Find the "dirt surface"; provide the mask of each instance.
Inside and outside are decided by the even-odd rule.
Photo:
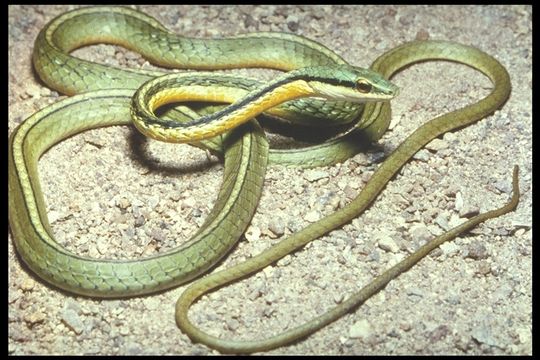
[[[303,35],[327,45],[353,64],[366,67],[381,53],[412,39],[447,39],[475,46],[498,58],[511,74],[513,93],[504,107],[486,119],[431,144],[408,163],[365,214],[252,277],[203,298],[191,309],[191,318],[204,329],[219,337],[241,339],[261,338],[299,324],[343,301],[352,293],[436,234],[463,220],[467,213],[493,209],[505,203],[510,195],[512,165],[519,164],[522,199],[517,211],[489,221],[437,250],[354,311],[301,342],[269,352],[273,354],[531,354],[532,350],[532,216],[531,183],[532,161],[532,7],[522,6],[322,6],[142,6],[138,9],[153,16],[171,30],[186,36],[215,37],[255,31],[285,31]],[[66,140],[46,153],[38,166],[53,231],[61,244],[80,255],[101,258],[140,258],[174,247],[199,227],[213,204],[223,171],[218,159],[192,147],[143,141],[133,128],[119,127],[90,131]],[[331,213],[355,196],[384,157],[421,124],[435,116],[474,102],[489,93],[490,80],[464,66],[441,61],[412,66],[392,78],[402,92],[393,102],[392,127],[373,150],[335,166],[310,170],[270,167],[259,208],[245,237],[220,266],[220,270],[254,255],[320,217]],[[8,352],[12,354],[209,354],[218,352],[193,342],[175,326],[173,305],[186,286],[150,296],[118,300],[88,299],[61,292],[47,285],[22,265],[9,234]],[[31,57],[35,37],[50,19],[76,6],[9,6],[9,132],[34,112],[65,97],[43,86],[32,70]],[[76,56],[112,65],[149,67],[142,57],[114,46],[98,45],[75,51]]]

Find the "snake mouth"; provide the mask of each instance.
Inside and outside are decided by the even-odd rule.
[[[395,97],[399,93],[399,89],[394,85],[383,88],[376,88],[370,92],[361,92],[355,89],[342,86],[335,86],[320,82],[313,81],[309,83],[315,94],[314,98],[325,100],[346,101],[356,103],[374,102],[389,101]]]

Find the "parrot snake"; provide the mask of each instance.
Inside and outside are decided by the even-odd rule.
[[[148,294],[183,284],[207,272],[235,245],[251,221],[261,194],[267,163],[312,167],[329,165],[344,161],[359,152],[366,142],[376,142],[389,127],[390,101],[399,91],[388,79],[404,67],[426,60],[447,60],[465,64],[485,74],[494,83],[490,94],[476,103],[433,119],[416,130],[380,165],[358,196],[339,210],[293,234],[260,254],[232,267],[194,281],[177,301],[175,322],[193,341],[201,342],[222,352],[242,353],[269,350],[306,337],[359,305],[438,246],[486,220],[514,210],[519,201],[518,168],[514,167],[512,199],[501,208],[477,215],[427,243],[331,310],[302,325],[264,340],[234,341],[216,338],[196,328],[188,318],[188,308],[202,295],[216,288],[252,274],[359,216],[407,161],[429,142],[445,133],[471,124],[491,114],[504,104],[511,91],[509,74],[498,61],[476,48],[447,41],[415,41],[398,46],[379,57],[368,70],[354,67],[323,45],[297,35],[269,32],[253,33],[218,39],[185,38],[172,33],[151,17],[132,9],[120,7],[90,7],[67,12],[52,20],[37,36],[33,56],[34,67],[42,80],[50,87],[71,97],[44,108],[21,123],[10,135],[8,165],[9,219],[16,249],[30,269],[47,282],[70,292],[91,297],[115,298]],[[149,137],[168,142],[187,142],[219,154],[224,158],[223,182],[214,206],[204,223],[189,241],[170,251],[142,259],[122,260],[86,258],[70,252],[56,242],[49,222],[37,172],[38,159],[50,147],[68,137],[92,128],[131,124]],[[167,74],[156,71],[125,69],[94,63],[71,56],[69,52],[82,46],[101,42],[123,46],[139,53],[158,66],[202,70],[256,67],[283,70],[282,75],[267,83],[248,78],[214,72],[190,72]],[[253,118],[262,114],[303,125],[334,126],[349,124],[345,133],[320,144],[297,149],[270,150],[262,129]],[[197,112],[179,105],[157,118],[153,111],[167,103],[198,101],[232,104],[211,113]]]

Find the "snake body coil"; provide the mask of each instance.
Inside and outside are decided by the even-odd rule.
[[[519,201],[517,167],[514,172],[513,197],[507,205],[475,217],[422,247],[334,309],[301,326],[266,340],[248,342],[226,341],[208,335],[192,325],[187,315],[190,305],[205,292],[255,272],[356,217],[373,201],[392,177],[416,152],[433,139],[449,131],[466,126],[492,113],[503,105],[510,92],[510,80],[505,68],[492,57],[472,47],[443,41],[411,42],[390,50],[375,61],[369,70],[352,67],[325,46],[298,36],[278,33],[254,33],[223,39],[206,40],[183,38],[171,33],[154,19],[134,10],[116,7],[96,7],[72,11],[53,19],[37,37],[33,60],[40,77],[51,87],[68,95],[79,94],[50,106],[29,117],[11,134],[9,148],[9,219],[16,247],[22,258],[34,272],[47,281],[68,291],[89,296],[118,297],[145,294],[179,285],[204,273],[228,252],[248,226],[259,200],[267,162],[308,166],[326,165],[345,160],[359,151],[358,141],[377,141],[388,127],[390,112],[389,100],[398,93],[396,87],[386,80],[402,68],[420,61],[440,59],[463,63],[480,71],[490,78],[494,86],[490,94],[477,103],[438,117],[423,125],[403,142],[377,170],[357,198],[335,213],[312,224],[245,262],[195,281],[177,301],[176,318],[178,326],[193,339],[225,352],[250,352],[268,350],[307,336],[360,304],[435,248],[481,222],[513,210]],[[205,222],[192,239],[180,247],[152,257],[126,261],[90,259],[70,253],[55,242],[48,220],[37,172],[38,158],[50,147],[68,137],[91,128],[131,124],[130,115],[138,129],[150,137],[172,142],[191,142],[224,154],[225,165],[223,183],[215,205]],[[119,69],[74,58],[68,54],[74,48],[97,42],[118,44],[136,51],[161,66],[202,69],[220,69],[238,67],[266,67],[290,71],[267,85],[254,80],[213,73],[172,74],[156,78],[162,72]],[[263,112],[294,122],[319,125],[328,117],[333,124],[352,123],[347,133],[323,144],[297,150],[269,151],[263,131],[252,118]],[[152,112],[160,106],[172,102],[195,100],[214,101],[233,104],[215,113],[200,117],[187,109],[180,120],[173,110],[165,120],[155,117]],[[357,103],[371,101],[362,106]]]

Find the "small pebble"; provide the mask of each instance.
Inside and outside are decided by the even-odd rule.
[[[36,311],[26,315],[23,318],[25,322],[32,326],[36,324],[41,323],[45,320],[46,317],[44,313],[40,311]]]
[[[429,160],[430,156],[430,155],[429,151],[425,149],[421,149],[421,150],[414,154],[413,159],[418,160],[423,162],[427,162]]]
[[[100,237],[101,238],[98,238],[96,242],[96,246],[98,251],[101,255],[105,255],[107,252],[109,247],[108,244],[108,240],[104,238]]]
[[[379,248],[388,252],[390,252],[395,253],[399,251],[399,247],[391,237],[385,234],[383,234],[377,239]]]
[[[144,303],[145,307],[149,310],[154,310],[158,309],[161,305],[160,301],[157,300],[152,298],[148,298]]]
[[[409,231],[412,239],[413,239],[420,242],[421,243],[426,242],[432,239],[434,237],[433,236],[429,230],[425,225],[419,224],[415,224],[417,225],[413,225]]]
[[[483,322],[478,325],[472,329],[471,334],[472,337],[477,341],[484,344],[492,346],[496,346],[499,344],[496,340],[493,335],[492,329]]]
[[[8,294],[8,302],[9,304],[13,304],[15,302],[21,297],[21,293],[18,291],[9,291]]]
[[[63,212],[55,211],[54,210],[47,213],[47,214],[49,221],[50,224],[53,224],[59,220],[66,217],[66,214],[62,213]]]
[[[436,328],[430,332],[428,336],[431,343],[434,343],[439,341],[447,336],[450,331],[447,325],[441,325]]]
[[[165,232],[158,228],[153,228],[150,233],[150,237],[160,243],[164,243],[166,241],[167,237],[165,233]]]
[[[406,291],[407,295],[412,296],[424,297],[425,293],[424,291],[417,287],[410,287],[406,289]]]
[[[278,237],[283,235],[285,232],[285,226],[283,220],[279,218],[274,218],[269,222],[268,227],[269,230]]]
[[[333,299],[336,304],[340,304],[344,299],[344,295],[345,296],[343,292],[337,292],[339,293],[334,293]]]
[[[295,32],[298,30],[299,26],[299,21],[298,17],[293,15],[289,15],[286,20],[287,26],[290,31]]]
[[[463,197],[460,191],[455,194],[455,198],[454,209],[458,211],[458,212],[462,210],[464,203]]]
[[[66,325],[69,328],[73,331],[78,335],[82,333],[84,329],[84,325],[79,316],[73,309],[66,309],[62,311],[61,315],[61,319]]]
[[[439,151],[448,148],[449,146],[448,142],[447,142],[444,140],[438,139],[434,139],[434,140],[427,144],[425,147],[430,150],[435,151]]]
[[[435,218],[434,222],[438,225],[444,230],[446,231],[450,229],[449,226],[447,216],[445,213],[441,213]]]
[[[120,334],[124,336],[128,335],[130,332],[129,327],[125,326],[122,326],[119,331]]]
[[[235,319],[227,319],[226,321],[226,325],[229,330],[234,331],[238,329],[240,325],[239,321]]]
[[[449,255],[455,253],[459,251],[459,246],[455,244],[456,243],[449,241],[451,242],[446,242],[440,245],[440,249],[442,250],[444,254]]]
[[[24,280],[20,286],[21,290],[26,291],[30,291],[34,288],[35,284],[35,281],[29,278],[28,278]]]
[[[286,266],[290,264],[292,260],[292,256],[291,255],[287,255],[285,256],[279,260],[278,259],[277,265],[281,267]]]
[[[311,171],[306,171],[304,174],[304,178],[310,182],[312,182],[325,178],[329,177],[329,176],[328,172],[320,170],[309,170]]]
[[[368,337],[372,332],[372,328],[369,322],[365,319],[364,319],[357,322],[350,327],[349,332],[349,338],[362,338],[364,339]]]
[[[196,204],[196,202],[195,198],[191,198],[191,197],[183,200],[181,204],[181,209],[189,208],[193,208]]]
[[[482,244],[478,242],[474,242],[468,246],[467,247],[465,251],[465,258],[470,258],[476,260],[485,259],[489,257],[489,254],[486,247]]]
[[[245,233],[245,238],[250,242],[258,240],[261,238],[261,229],[255,226],[250,226],[248,230]]]
[[[483,260],[478,264],[477,273],[484,276],[490,274],[492,270],[491,266],[487,261]]]
[[[66,309],[70,309],[78,313],[81,311],[81,307],[80,304],[72,299],[68,299],[64,304],[63,309],[68,310]]]
[[[140,355],[144,352],[143,351],[140,345],[136,343],[128,343],[126,346],[126,351],[128,355]]]
[[[131,203],[128,199],[123,197],[117,200],[116,205],[117,206],[122,209],[127,209],[131,204]]]
[[[312,223],[320,219],[320,215],[318,211],[314,210],[309,212],[304,216],[304,220],[305,220]]]
[[[39,98],[41,93],[41,88],[34,84],[30,83],[26,85],[26,93],[33,98]]]
[[[480,210],[478,206],[471,205],[467,205],[460,209],[459,212],[459,216],[463,218],[470,218],[475,216],[479,214],[480,212]]]

